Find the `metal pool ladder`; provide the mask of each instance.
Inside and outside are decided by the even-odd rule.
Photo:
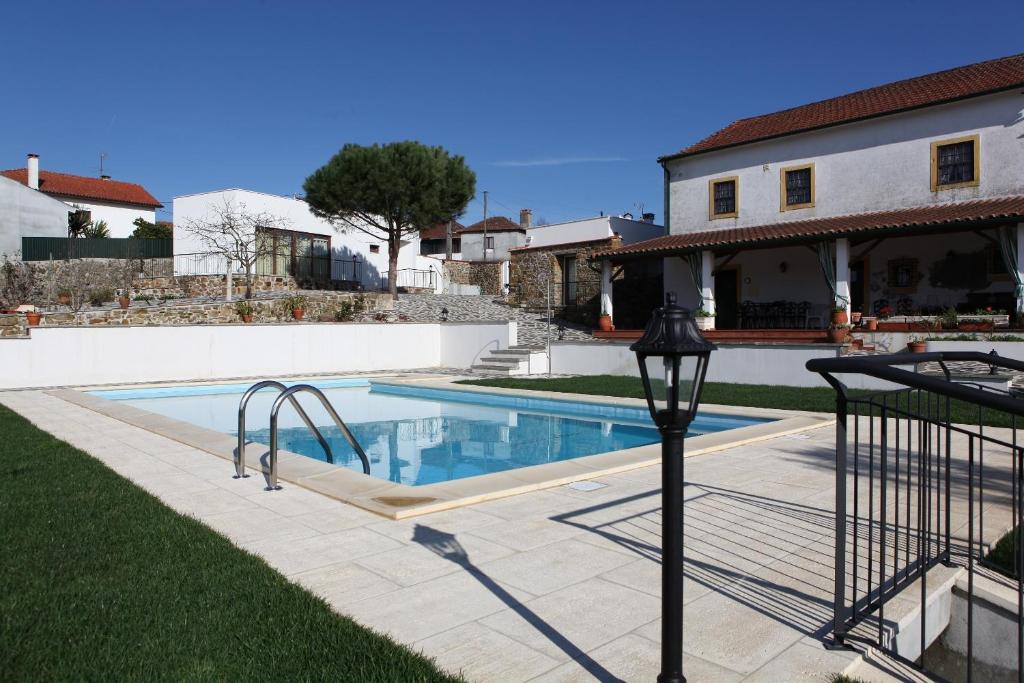
[[[295,394],[302,392],[310,393],[317,397],[345,438],[361,460],[364,474],[370,475],[369,461],[364,451],[325,395],[319,389],[307,384],[302,384],[286,387],[283,383],[272,380],[265,380],[252,385],[243,395],[239,405],[238,416],[238,443],[235,455],[235,478],[249,477],[245,472],[245,412],[250,398],[261,389],[272,387],[278,389],[280,393],[272,406],[270,418],[270,472],[269,483],[266,490],[278,490],[277,460],[278,442],[278,416],[280,409],[287,400],[316,438],[324,450],[327,462],[333,464],[334,459],[331,447],[320,431],[313,423],[296,399]]]

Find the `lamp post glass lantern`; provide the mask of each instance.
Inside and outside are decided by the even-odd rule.
[[[662,683],[685,683],[682,671],[683,605],[683,457],[686,432],[698,409],[710,354],[716,348],[701,333],[689,311],[677,305],[674,293],[666,293],[666,306],[655,310],[641,338],[629,348],[636,353],[650,413],[662,436],[662,602],[661,671],[657,680]]]

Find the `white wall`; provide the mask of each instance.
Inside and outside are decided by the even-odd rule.
[[[184,226],[188,220],[208,218],[213,207],[222,206],[225,200],[235,205],[244,204],[248,211],[258,213],[265,212],[286,220],[286,229],[331,237],[332,259],[351,260],[355,255],[361,261],[360,278],[363,284],[369,287],[376,287],[389,267],[387,243],[355,229],[339,232],[334,225],[313,215],[305,201],[296,198],[239,189],[225,190],[175,197],[173,203],[174,229],[174,249],[176,255],[208,251],[199,239],[185,231]],[[417,269],[419,253],[419,237],[413,236],[403,242],[398,261],[399,269]],[[373,246],[378,248],[377,254],[370,251]]]
[[[1024,99],[1019,90],[1002,93],[716,151],[668,162],[670,173],[671,231],[676,233],[759,225],[817,217],[899,208],[1020,193],[1024,184]],[[931,141],[979,133],[980,137],[980,184],[975,187],[930,191]],[[814,161],[816,186],[814,207],[780,212],[780,168]],[[739,176],[739,217],[708,220],[708,182],[715,177]]]
[[[622,237],[624,245],[664,235],[664,227],[616,216],[603,216],[593,218],[557,223],[530,228],[526,234],[528,242],[527,246],[531,248],[562,244],[576,243],[610,238],[617,233]]]
[[[348,324],[286,324],[101,327],[33,327],[28,338],[7,338],[0,341],[0,365],[6,369],[0,376],[0,388],[12,388],[163,381],[199,380],[440,367],[468,368],[484,350],[507,347],[515,329],[505,322],[478,324],[470,323]]]
[[[12,256],[22,248],[22,237],[67,237],[69,206],[51,197],[5,177],[0,177],[0,253]]]
[[[487,232],[487,237],[494,237],[494,249],[488,251],[485,259],[483,251],[484,241],[482,232],[466,233],[460,233],[462,260],[473,261],[500,261],[509,259],[509,249],[521,247],[525,244],[525,235],[522,231]]]
[[[156,222],[156,208],[131,206],[93,200],[86,200],[74,197],[59,197],[60,200],[76,208],[90,211],[92,222],[106,221],[111,238],[128,238],[136,228],[134,221],[140,217],[151,223]]]
[[[720,346],[712,353],[708,368],[707,381],[714,382],[806,387],[829,386],[818,374],[809,372],[804,365],[812,358],[832,358],[838,355],[838,348],[833,346],[728,344]],[[601,374],[639,376],[637,360],[628,343],[593,343],[553,342],[551,352],[551,371],[555,374],[597,375]],[[886,388],[889,384],[863,376],[844,376],[844,380],[853,388]]]

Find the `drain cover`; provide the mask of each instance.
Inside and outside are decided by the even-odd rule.
[[[584,481],[573,482],[567,485],[568,488],[579,491],[592,491],[607,487],[607,484],[591,480]]]

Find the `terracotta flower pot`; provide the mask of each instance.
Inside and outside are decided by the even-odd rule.
[[[58,303],[62,305],[70,305],[71,301],[71,296],[67,294],[58,294]]]
[[[832,319],[832,323],[839,325],[843,325],[847,324],[848,320],[848,315],[846,309],[841,309],[843,310],[833,311],[831,321]]]
[[[243,315],[241,316],[244,323],[251,323],[253,319],[253,315],[251,314],[246,314],[248,315]]]
[[[907,346],[909,351],[912,353],[925,353],[927,346],[926,342],[922,341],[917,341],[915,342],[908,342]]]
[[[128,297],[118,297],[118,303],[121,309],[128,309],[130,305],[131,299]]]
[[[292,315],[295,320],[302,320],[304,315],[304,309],[298,308],[292,310]]]
[[[37,326],[41,321],[43,315],[39,312],[27,312],[26,315],[27,321],[29,326]]]
[[[851,313],[851,319],[853,324],[856,325],[860,323],[862,318],[862,312],[856,311]]]
[[[831,342],[836,344],[844,342],[848,333],[847,329],[831,329],[827,331]]]
[[[867,329],[870,331],[877,331],[878,320],[874,318],[870,318],[866,320]]]
[[[611,316],[606,314],[601,314],[598,318],[598,326],[599,330],[606,332],[611,331],[614,329],[612,322]]]

